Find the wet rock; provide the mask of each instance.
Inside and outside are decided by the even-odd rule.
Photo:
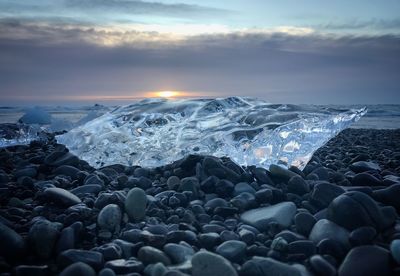
[[[172,243],[169,243],[165,245],[163,249],[164,251],[168,256],[174,264],[179,264],[191,259],[191,258],[194,254],[194,252],[193,248],[189,247],[188,245],[184,245]]]
[[[142,220],[145,216],[147,202],[147,198],[146,194],[142,189],[138,188],[134,188],[129,191],[127,196],[125,200],[125,210],[127,213],[130,219],[134,221],[138,221]]]
[[[49,258],[53,253],[54,248],[58,237],[59,237],[59,228],[56,224],[46,220],[42,219],[35,222],[30,229],[28,236],[28,238],[33,250],[38,257],[45,259]]]
[[[117,274],[118,274],[139,273],[143,271],[144,267],[143,263],[136,259],[132,258],[128,260],[122,259],[121,259],[109,261],[105,264],[104,268],[109,268],[115,272]]]
[[[25,242],[23,238],[16,232],[12,229],[0,222],[0,255],[5,257],[9,259],[14,259],[23,256],[25,252]]]
[[[336,241],[340,244],[345,248],[349,248],[350,247],[349,238],[349,233],[346,229],[341,227],[333,222],[330,221],[326,219],[322,219],[317,222],[314,226],[310,234],[309,239],[315,243],[317,243],[316,244],[325,239],[330,239]]]
[[[223,243],[216,248],[215,252],[220,255],[232,262],[240,263],[243,259],[245,257],[246,251],[246,247],[247,247],[246,243],[245,243],[241,241],[231,240]]]
[[[81,275],[90,276],[94,276],[97,274],[96,273],[93,268],[86,264],[81,262],[76,262],[78,263],[74,263],[65,268],[60,274],[60,276],[76,276]]]
[[[102,254],[98,252],[94,251],[85,250],[77,249],[68,249],[70,250],[63,251],[58,257],[57,262],[61,267],[65,267],[70,265],[74,263],[81,262],[91,266],[92,267],[96,270],[99,270],[103,265],[104,260]]]
[[[227,276],[233,276],[238,275],[236,271],[232,266],[230,262],[223,257],[219,255],[212,253],[208,251],[199,251],[193,256],[192,261],[192,276],[208,276],[212,275]]]
[[[298,175],[291,177],[289,181],[287,186],[288,190],[288,192],[290,192],[301,196],[309,192],[310,190],[309,186],[308,185],[302,177]]]
[[[335,267],[326,260],[320,255],[313,255],[309,260],[312,270],[318,275],[331,276],[335,276],[337,272]]]
[[[373,162],[362,161],[358,161],[351,164],[350,167],[351,170],[357,173],[359,173],[367,171],[380,171],[381,169],[379,165]]]
[[[377,246],[371,245],[366,245],[353,248],[347,255],[340,267],[338,275],[341,276],[355,276],[360,275],[364,276],[383,275],[390,275],[390,255],[389,251]]]
[[[294,219],[296,227],[296,231],[301,234],[305,236],[308,236],[311,231],[313,227],[317,221],[315,218],[315,217],[308,213],[297,213]]]
[[[243,213],[240,218],[241,218],[242,222],[249,224],[257,228],[258,230],[263,231],[267,230],[269,223],[274,222],[279,223],[277,224],[283,228],[286,228],[290,226],[297,209],[294,203],[290,202],[284,202],[266,207],[250,210]]]
[[[344,189],[336,185],[329,183],[322,182],[315,185],[311,195],[311,201],[322,208],[324,208],[328,206],[331,202],[334,199],[345,192]]]
[[[81,203],[81,201],[77,196],[66,190],[61,188],[48,188],[44,191],[44,195],[50,200],[56,204],[68,207],[77,204]]]
[[[120,228],[120,225],[122,216],[121,211],[118,205],[114,204],[109,204],[102,209],[98,215],[97,219],[97,223],[100,229],[107,230],[111,232],[112,233],[118,232]]]
[[[142,246],[138,252],[138,259],[144,263],[144,264],[148,264],[161,262],[165,265],[170,265],[171,263],[170,259],[169,258],[165,253],[158,249],[150,246],[144,246],[143,248]]]
[[[277,261],[271,258],[257,257],[253,257],[252,259],[244,263],[241,269],[241,275],[263,276],[263,275],[286,276],[299,276],[301,275],[300,271],[293,267],[289,265],[282,262]]]

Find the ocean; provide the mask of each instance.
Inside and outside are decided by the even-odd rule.
[[[400,128],[400,105],[394,104],[380,104],[376,105],[321,105],[321,107],[325,107],[341,109],[358,108],[367,107],[368,111],[359,121],[351,125],[351,128],[376,129],[396,129]],[[106,112],[114,109],[117,106],[109,105],[84,105],[80,106],[40,106],[52,115],[52,117],[60,121],[75,123],[85,117],[91,112],[95,111],[100,112]],[[27,109],[32,107],[12,106],[0,106],[0,123],[16,123],[25,113]]]

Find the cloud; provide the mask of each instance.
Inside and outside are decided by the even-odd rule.
[[[387,30],[394,31],[392,30],[400,31],[400,18],[392,19],[379,19],[376,18],[368,20],[361,20],[355,19],[350,21],[340,22],[330,22],[326,24],[321,24],[315,27],[320,29],[333,30],[354,30],[365,29],[384,30],[389,31]]]
[[[133,14],[158,15],[176,17],[188,17],[195,16],[208,17],[226,15],[231,13],[231,11],[204,6],[180,3],[170,4],[158,2],[141,1],[131,0],[65,0],[66,7],[84,10],[107,10],[111,9],[119,12]]]
[[[400,78],[400,38],[396,36],[328,36],[315,33],[304,35],[290,35],[286,33],[240,32],[194,36],[172,41],[167,34],[131,30],[125,31],[118,30],[27,24],[19,22],[2,22],[0,26],[0,100],[22,99],[26,97],[41,99],[58,99],[82,96],[92,97],[121,96],[141,96],[145,91],[164,90],[180,90],[219,96],[237,95],[261,97],[274,102],[330,103],[379,102],[399,102]],[[119,37],[131,37],[120,43],[97,43]]]

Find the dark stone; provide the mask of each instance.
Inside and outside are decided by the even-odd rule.
[[[24,255],[25,253],[25,243],[23,238],[16,232],[12,229],[2,223],[0,223],[0,255],[5,257],[8,259],[15,259],[20,257]]]
[[[310,201],[320,207],[323,208],[327,207],[331,202],[334,199],[338,196],[344,193],[345,191],[344,189],[336,185],[330,183],[324,182],[315,185],[311,195],[311,199]]]
[[[76,195],[91,194],[97,195],[103,188],[101,185],[95,184],[87,184],[80,186],[70,190],[70,192]]]
[[[311,214],[302,212],[304,213],[300,213],[296,214],[294,218],[296,227],[296,231],[301,234],[305,236],[308,236],[311,231],[313,227],[317,221]]]
[[[199,197],[198,196],[199,183],[197,178],[195,177],[187,177],[180,180],[181,184],[180,182],[179,188],[178,190],[182,192],[184,191],[188,191],[192,192],[195,198]]]
[[[310,190],[309,186],[301,176],[297,175],[292,177],[291,177],[289,181],[287,186],[288,192],[296,194],[301,196],[309,192]]]
[[[231,195],[234,189],[234,185],[231,181],[224,179],[220,180],[215,184],[215,193],[220,196],[222,197],[226,197]]]
[[[314,242],[307,240],[298,240],[300,241],[296,241],[289,243],[288,248],[289,255],[290,254],[301,254],[307,257],[314,255],[316,252],[316,247],[314,243]]]
[[[207,276],[211,275],[228,276],[238,276],[236,271],[228,260],[221,256],[204,250],[200,250],[193,257],[191,262],[192,264],[192,276]]]
[[[59,175],[63,175],[71,177],[73,179],[77,179],[80,171],[76,168],[72,166],[67,165],[63,165],[58,167],[53,171],[54,174]]]
[[[383,182],[377,178],[372,175],[368,173],[359,173],[353,177],[351,181],[354,186],[382,186],[383,184]]]
[[[65,267],[70,265],[74,263],[81,262],[91,266],[92,267],[96,270],[98,270],[102,268],[104,262],[103,255],[99,252],[86,250],[74,249],[71,249],[64,251],[59,255],[57,259],[57,263],[62,267]]]
[[[165,253],[158,249],[150,246],[143,246],[138,252],[138,259],[144,263],[144,264],[148,264],[161,262],[165,265],[170,265],[171,263],[170,259],[169,258]]]
[[[341,276],[363,276],[386,275],[390,275],[390,252],[380,247],[373,245],[366,245],[353,248],[347,255],[340,267],[338,275]]]
[[[56,224],[46,220],[41,219],[35,222],[30,229],[28,236],[31,245],[36,255],[41,258],[46,259],[50,257],[53,253],[54,248],[57,240],[59,236],[59,232],[58,228]]]
[[[335,276],[337,272],[335,267],[326,260],[320,255],[313,255],[309,260],[310,265],[312,269],[317,275],[326,276]]]
[[[364,226],[371,226],[379,230],[388,227],[392,222],[388,220],[384,213],[383,213],[374,200],[364,193],[354,191],[352,192],[347,192],[334,199],[329,206],[327,210],[327,218],[340,225],[350,230],[352,230]]]
[[[174,264],[179,264],[191,259],[195,252],[194,251],[190,246],[186,244],[186,245],[171,243],[169,243],[165,245],[163,249],[164,251],[168,256]]]
[[[56,252],[59,253],[66,250],[71,249],[72,249],[75,247],[76,239],[75,230],[71,227],[65,227],[61,232],[60,238],[58,240],[56,247]]]
[[[246,253],[246,247],[247,247],[246,243],[245,243],[241,241],[231,240],[223,243],[218,246],[215,251],[218,254],[224,257],[232,262],[240,263],[244,258]]]
[[[380,171],[381,169],[379,165],[373,162],[362,161],[358,161],[351,164],[350,167],[351,170],[357,173],[361,173],[367,171]]]
[[[285,276],[301,276],[301,272],[294,267],[279,261],[275,260],[271,258],[257,257],[253,257],[252,259],[244,263],[241,269],[240,274],[241,275],[264,276],[264,275]]]
[[[15,275],[18,276],[23,276],[27,275],[32,276],[45,276],[49,275],[50,270],[48,266],[49,265],[20,265],[16,267],[15,268]]]
[[[81,262],[76,262],[78,263],[74,263],[65,268],[59,275],[62,276],[84,276],[82,275],[89,276],[96,276],[96,272],[93,269],[93,268],[86,264]]]
[[[136,259],[131,258],[130,260],[121,259],[109,261],[105,264],[104,268],[109,268],[115,272],[117,274],[118,274],[139,273],[143,271],[144,267],[143,263]]]
[[[314,242],[317,243],[325,239],[330,239],[335,241],[342,245],[345,249],[350,247],[349,240],[349,232],[344,228],[336,224],[335,223],[325,219],[322,219],[317,222],[314,226],[309,236],[309,239]]]
[[[203,234],[199,234],[198,237],[199,242],[202,247],[207,249],[211,249],[217,245],[221,242],[220,236],[216,233],[205,233]]]
[[[386,188],[373,191],[372,197],[376,200],[386,205],[394,206],[399,214],[400,212],[400,199],[399,201],[400,195],[400,184],[395,184],[388,187]]]
[[[96,251],[100,252],[103,256],[103,257],[106,262],[110,260],[120,259],[122,255],[122,251],[118,244],[112,243],[107,243],[109,244],[104,244],[94,249]]]
[[[48,188],[44,191],[44,195],[50,200],[56,204],[68,207],[77,204],[81,203],[81,201],[77,196],[66,190],[61,188]]]
[[[79,158],[76,156],[68,152],[63,152],[55,151],[51,153],[44,159],[44,163],[48,165],[56,167],[64,165],[76,166],[79,162]]]
[[[269,168],[269,171],[271,175],[277,178],[282,179],[286,181],[289,181],[289,179],[295,176],[297,176],[297,174],[281,166],[273,164],[271,164]]]
[[[373,240],[377,234],[375,228],[369,226],[365,226],[356,229],[351,232],[349,238],[350,241],[353,246],[357,246],[371,244]]]

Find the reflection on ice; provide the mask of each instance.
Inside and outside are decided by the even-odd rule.
[[[181,158],[190,153],[229,157],[240,165],[254,165],[266,167],[273,163],[281,163],[288,166],[293,165],[302,169],[316,150],[339,132],[366,113],[366,109],[352,110],[332,109],[308,106],[269,104],[263,101],[249,98],[232,97],[223,99],[169,100],[165,99],[148,99],[128,106],[120,107],[66,133],[57,137],[58,142],[65,144],[72,152],[96,167],[117,163],[152,167],[166,164]]]

